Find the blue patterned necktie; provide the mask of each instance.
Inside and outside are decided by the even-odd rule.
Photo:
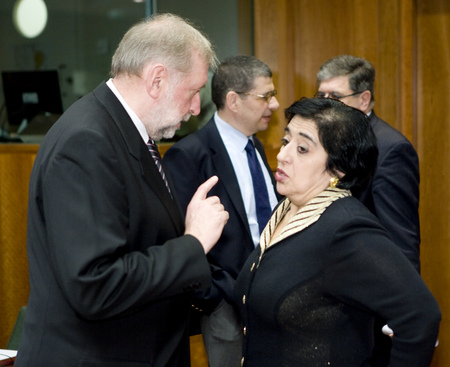
[[[259,226],[259,233],[261,234],[269,219],[272,211],[270,205],[267,187],[261,167],[256,155],[255,148],[252,140],[250,138],[245,148],[247,155],[248,162],[252,178],[255,199],[256,205],[256,210],[257,218]]]
[[[157,168],[170,194],[171,194],[170,188],[161,163],[161,158],[157,147],[155,143],[152,139],[149,139],[147,146],[152,157],[155,162]]]

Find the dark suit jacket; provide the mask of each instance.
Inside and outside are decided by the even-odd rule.
[[[420,273],[420,249],[420,232],[418,208],[419,204],[419,165],[417,153],[412,145],[401,133],[379,118],[372,112],[370,119],[370,124],[377,138],[379,154],[376,173],[370,185],[362,194],[357,196],[378,218],[386,229],[394,243],[400,248],[416,269]]]
[[[195,191],[195,187],[215,174],[219,177],[219,181],[209,194],[218,196],[225,208],[229,213],[229,219],[217,244],[208,255],[213,274],[213,285],[207,294],[203,294],[197,302],[197,306],[210,313],[223,297],[231,304],[234,285],[236,279],[245,261],[254,248],[245,209],[237,179],[229,156],[215,124],[213,117],[202,129],[188,136],[172,146],[164,155],[164,162],[170,171],[183,211],[186,211],[187,205]],[[267,170],[271,173],[261,142],[255,136],[254,140],[255,146],[265,163]],[[273,184],[276,184],[272,175]]]
[[[193,236],[183,236],[184,226],[183,217],[176,203],[172,200],[142,139],[127,113],[110,89],[103,83],[92,92],[71,106],[45,137],[36,157],[30,180],[27,241],[30,277],[30,294],[22,338],[15,366],[122,366],[189,366],[189,343],[187,325],[193,290],[210,286],[210,269],[200,243]]]
[[[239,307],[246,332],[243,346],[244,366],[259,367],[287,366],[292,367],[306,366],[369,367],[373,341],[373,329],[374,315],[380,315],[395,331],[390,367],[428,367],[433,353],[441,316],[438,304],[420,276],[389,238],[377,219],[354,197],[347,197],[335,201],[326,209],[317,222],[269,247],[260,259],[260,246],[250,255],[237,280],[235,297]]]

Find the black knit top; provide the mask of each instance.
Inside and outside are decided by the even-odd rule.
[[[245,264],[236,284],[235,296],[244,324],[243,365],[249,367],[328,367],[370,367],[369,360],[373,345],[373,323],[375,314],[386,320],[395,333],[391,356],[391,367],[424,367],[429,366],[438,332],[440,312],[436,301],[414,268],[392,242],[376,218],[356,198],[348,197],[333,202],[314,224],[267,249],[259,262],[260,247],[256,248]]]

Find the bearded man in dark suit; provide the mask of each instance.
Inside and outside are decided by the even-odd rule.
[[[194,290],[209,287],[211,275],[205,254],[214,246],[228,217],[217,197],[205,197],[217,180],[216,176],[200,187],[189,204],[185,220],[176,201],[175,189],[166,169],[161,164],[154,141],[173,136],[182,121],[200,112],[200,90],[207,82],[208,66],[215,66],[216,60],[209,41],[186,21],[174,15],[163,14],[144,20],[131,28],[125,35],[113,56],[111,73],[112,78],[72,105],[47,134],[40,147],[31,174],[29,193],[27,245],[30,277],[30,294],[21,342],[15,366],[45,366],[142,366],[177,367],[190,365],[189,351],[188,318]]]

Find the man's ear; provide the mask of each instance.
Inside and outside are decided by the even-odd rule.
[[[238,102],[239,97],[237,93],[233,91],[229,91],[226,96],[226,102],[228,109],[234,112],[236,112],[238,109],[239,100]]]
[[[147,92],[152,98],[157,99],[160,95],[162,88],[167,81],[167,70],[165,66],[161,64],[157,64],[151,66],[144,71],[143,76],[145,79]]]
[[[367,90],[363,92],[362,92],[360,96],[361,105],[360,106],[360,110],[367,114],[369,112],[371,99],[371,92]]]

